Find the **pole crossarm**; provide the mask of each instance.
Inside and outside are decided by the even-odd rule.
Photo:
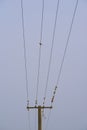
[[[31,106],[33,107],[27,106],[27,110],[32,109],[40,109],[38,108],[43,109],[52,109],[52,106]]]

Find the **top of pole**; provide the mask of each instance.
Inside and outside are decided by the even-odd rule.
[[[52,106],[42,106],[38,105],[40,106],[30,106],[32,107],[28,106],[27,105],[27,110],[32,109],[39,109],[37,108],[46,109],[52,109]]]

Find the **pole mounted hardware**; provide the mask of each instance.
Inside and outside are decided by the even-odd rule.
[[[29,111],[29,109],[37,109],[38,111],[38,130],[42,130],[42,112],[41,114],[42,111],[40,110],[45,109],[52,109],[52,106],[42,106],[38,105],[40,106],[35,106],[33,107],[27,106],[27,110]]]

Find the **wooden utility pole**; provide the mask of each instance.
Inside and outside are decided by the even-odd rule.
[[[38,106],[38,130],[42,130],[42,115],[41,110],[41,106]]]
[[[52,109],[52,106],[46,106],[48,107],[44,106],[37,106],[31,107],[27,106],[27,110],[29,111],[29,109],[38,109],[38,130],[42,130],[42,115],[41,110],[44,109]]]

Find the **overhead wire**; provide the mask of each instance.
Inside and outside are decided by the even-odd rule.
[[[59,1],[61,0],[58,0],[57,3],[56,13],[55,18],[54,26],[53,30],[52,43],[51,47],[50,56],[49,62],[47,75],[46,84],[44,95],[44,100],[43,98],[44,102],[43,100],[43,106],[45,103],[46,97],[48,84],[50,71],[51,67],[52,58],[53,50],[54,42],[55,38],[55,34],[56,30],[57,20],[59,9]]]
[[[40,44],[39,51],[39,55],[38,64],[38,68],[37,81],[37,87],[36,94],[36,98],[35,105],[39,104],[38,103],[38,94],[39,82],[40,72],[40,68],[41,56],[41,46]]]
[[[36,89],[37,87],[36,94],[36,98],[35,105],[39,104],[38,103],[37,99],[38,101],[38,93],[39,85],[40,75],[40,71],[41,57],[41,53],[42,43],[43,29],[43,25],[44,11],[44,0],[42,0],[42,10],[41,23],[40,31],[40,35],[39,48],[39,52],[38,65],[38,71],[37,78],[37,82]]]
[[[27,68],[27,64],[26,51],[26,47],[25,43],[26,45],[25,36],[25,31],[24,18],[24,13],[23,4],[23,0],[21,0],[21,11],[22,15],[21,13],[22,19],[22,25],[23,39],[23,44],[24,54],[24,58],[25,70],[25,74],[26,86],[27,100],[29,100],[29,93],[27,92],[29,92],[28,88],[29,90],[28,83],[28,77]]]
[[[61,63],[59,72],[56,85],[58,86],[58,85],[60,78],[63,66],[66,54],[69,43],[70,38],[73,25],[76,13],[78,5],[78,0],[76,2],[76,3],[73,15],[72,20],[71,22],[69,31],[66,43],[63,56],[62,61]]]
[[[68,46],[70,38],[73,25],[76,13],[78,5],[78,0],[77,0],[75,6],[74,11],[71,22],[69,31],[67,39],[66,44],[64,51],[64,52],[61,64],[58,76],[57,81],[53,95],[52,99],[51,100],[51,104],[53,107],[53,103],[54,101],[55,95],[57,88],[57,87],[59,83],[60,78],[63,66],[66,53]],[[47,123],[45,129],[46,130],[50,119],[51,111],[51,109],[48,116],[48,118]]]
[[[73,25],[76,13],[78,5],[78,0],[76,2],[76,3],[73,15],[71,22],[69,31],[66,43],[63,56],[62,59],[59,71],[56,84],[56,89],[59,83],[60,78],[63,66],[66,54],[69,43],[70,38]],[[54,99],[50,101],[52,102],[50,103],[53,103]]]
[[[73,25],[76,13],[78,5],[78,0],[77,0],[75,6],[74,12],[72,18],[69,31],[66,43],[63,55],[60,67],[57,79],[56,86],[56,90],[58,87],[58,86],[60,79],[61,74],[64,62],[67,50],[69,43],[70,38]],[[54,99],[50,101],[52,102],[50,103],[53,103]]]
[[[22,23],[22,27],[23,39],[23,43],[24,55],[24,59],[25,71],[25,75],[26,87],[27,101],[27,106],[29,106],[29,92],[28,79],[27,65],[26,49],[26,44],[25,35],[25,31],[24,18],[24,13],[23,4],[23,0],[21,0],[21,11]],[[28,123],[29,130],[31,130],[30,121],[30,114],[28,110],[28,121],[29,125]]]
[[[41,22],[41,26],[40,39],[40,43],[42,43],[42,39],[43,31],[43,24],[44,12],[44,0],[42,2],[42,15]]]
[[[51,67],[52,57],[54,44],[55,37],[56,27],[57,23],[57,19],[59,11],[59,6],[60,0],[58,0],[57,3],[56,12],[54,26],[53,31],[52,42],[51,46],[50,57],[49,62],[47,75],[46,84],[44,95],[43,103],[43,107],[45,105],[46,97],[48,84],[50,71]],[[47,129],[50,118],[51,113],[51,109],[50,108],[49,112],[46,125],[45,130]],[[44,111],[43,110],[43,112],[44,112]]]

